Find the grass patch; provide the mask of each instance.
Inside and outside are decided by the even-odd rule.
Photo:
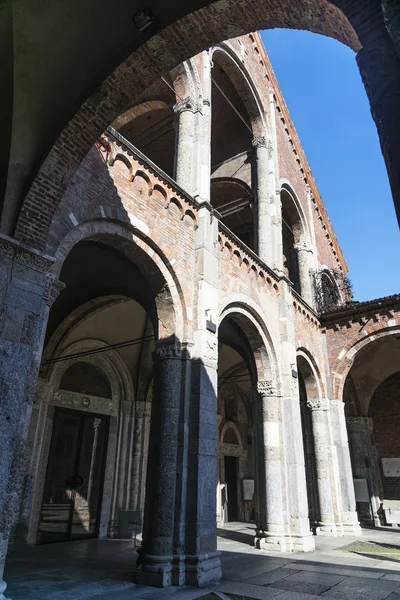
[[[248,597],[246,597],[234,594],[224,592],[224,595],[228,596],[232,600],[253,600]]]
[[[360,541],[350,543],[349,545],[342,547],[336,549],[338,550],[353,553],[360,555],[375,556],[381,558],[385,558],[396,559],[400,560],[400,546],[393,545],[389,544],[381,544],[377,543]]]

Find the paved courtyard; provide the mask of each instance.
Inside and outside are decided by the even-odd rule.
[[[269,554],[255,550],[251,545],[253,537],[253,526],[245,524],[231,524],[219,532],[219,548],[222,553],[223,581],[200,589],[191,587],[162,589],[139,586],[132,583],[132,572],[136,554],[132,542],[112,540],[96,540],[14,549],[7,564],[5,578],[8,583],[7,596],[14,600],[128,600],[132,599],[157,600],[194,600],[213,592],[223,600],[232,600],[232,596],[266,600],[273,598],[280,600],[314,600],[322,597],[346,600],[400,600],[400,529],[374,530],[365,528],[362,541],[378,544],[385,554],[374,557],[362,551],[355,554],[342,549],[357,541],[353,538],[316,538],[317,551],[305,554]]]

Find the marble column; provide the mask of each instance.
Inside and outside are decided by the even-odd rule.
[[[0,236],[0,394],[1,402],[0,433],[0,600],[5,598],[6,583],[2,580],[10,530],[20,509],[20,502],[23,496],[23,481],[28,469],[25,458],[24,450],[32,404],[34,396],[48,315],[50,305],[60,290],[58,279],[49,273],[53,260],[5,236]],[[9,480],[11,471],[13,477]]]
[[[351,464],[349,447],[344,410],[344,402],[337,400],[330,400],[330,407],[332,435],[333,442],[336,448],[338,462],[343,523],[342,527],[344,535],[355,536],[362,535],[362,531],[357,517],[353,477]]]
[[[269,171],[270,205],[272,236],[273,247],[272,250],[272,262],[269,266],[279,273],[283,275],[283,249],[282,226],[282,216],[281,195],[279,185],[279,165],[276,120],[276,105],[274,92],[272,88],[269,93],[269,99],[271,130],[271,139],[268,147]]]
[[[134,574],[135,582],[160,587],[172,585],[173,547],[175,512],[175,499],[177,472],[177,462],[181,384],[181,369],[182,347],[178,341],[168,339],[156,342],[154,365],[154,388],[150,435],[142,547],[139,552],[138,567]]]
[[[258,248],[258,255],[268,266],[272,267],[274,242],[272,234],[272,230],[270,212],[270,187],[269,166],[270,168],[268,142],[266,136],[261,136],[252,141],[255,154],[256,166],[256,188],[257,210],[257,226]]]
[[[298,257],[300,284],[301,296],[309,306],[313,307],[315,304],[312,280],[312,270],[314,262],[314,251],[309,242],[304,241],[294,245],[294,248],[297,253]]]
[[[285,525],[283,488],[282,476],[284,472],[283,455],[282,420],[282,398],[275,383],[271,381],[260,381],[258,385],[259,405],[255,412],[255,422],[257,446],[256,459],[257,489],[257,510],[255,546],[261,549],[276,551],[292,551],[292,544],[288,529]]]
[[[315,457],[318,493],[319,517],[319,521],[316,531],[317,535],[328,536],[337,536],[337,531],[335,521],[333,498],[334,485],[333,476],[331,469],[331,448],[329,426],[329,399],[324,399],[308,400],[307,405],[311,412],[312,427],[313,433]]]
[[[308,551],[315,549],[314,540],[310,528],[307,495],[303,442],[298,380],[295,375],[296,369],[296,344],[291,287],[287,280],[283,278],[280,283],[279,316],[281,365],[282,373],[282,412],[284,447],[284,461],[286,468],[285,490],[288,515],[287,516],[288,529],[291,537],[293,550]]]
[[[178,185],[190,194],[195,194],[194,180],[196,136],[196,115],[199,111],[195,104],[194,100],[188,97],[180,100],[174,107],[176,135],[175,154],[175,179]]]
[[[367,524],[380,526],[381,524],[378,512],[381,506],[382,492],[382,483],[377,460],[376,446],[372,443],[373,431],[373,419],[368,417],[347,417],[346,421],[354,479],[365,479],[368,487],[369,501],[360,501],[356,502],[357,510],[360,520]]]
[[[370,102],[371,112],[378,131],[382,151],[385,161],[398,218],[400,221],[400,113],[399,109],[400,103],[400,58],[391,37],[382,35],[382,37],[363,44],[357,55],[357,61],[361,76]],[[399,45],[399,35],[395,41]]]

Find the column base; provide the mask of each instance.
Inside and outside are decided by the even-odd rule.
[[[133,579],[135,583],[142,585],[164,588],[172,585],[172,557],[166,556],[143,555],[140,557],[141,563],[136,569],[133,574]]]
[[[320,523],[316,526],[315,531],[315,535],[323,537],[337,537],[341,535],[340,526],[339,528],[339,532],[335,523]]]
[[[357,537],[362,536],[362,530],[358,519],[358,515],[356,511],[343,512],[343,521],[341,525],[343,533],[342,536],[353,537]]]
[[[201,555],[186,555],[186,584],[189,585],[201,587],[209,583],[221,579],[222,575],[221,563],[220,559],[221,553],[217,551],[212,553]]]
[[[315,545],[313,536],[311,532],[301,535],[265,533],[267,534],[261,537],[255,536],[254,543],[255,547],[261,550],[272,552],[309,552],[315,550]]]

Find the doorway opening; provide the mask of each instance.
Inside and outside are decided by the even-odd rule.
[[[38,543],[49,543],[97,537],[98,533],[101,505],[109,424],[108,416],[71,411],[57,408],[55,412],[53,429],[38,534]]]
[[[238,479],[237,458],[230,456],[224,456],[225,470],[225,481],[227,492],[227,512],[228,522],[238,521],[238,493],[237,491]]]

